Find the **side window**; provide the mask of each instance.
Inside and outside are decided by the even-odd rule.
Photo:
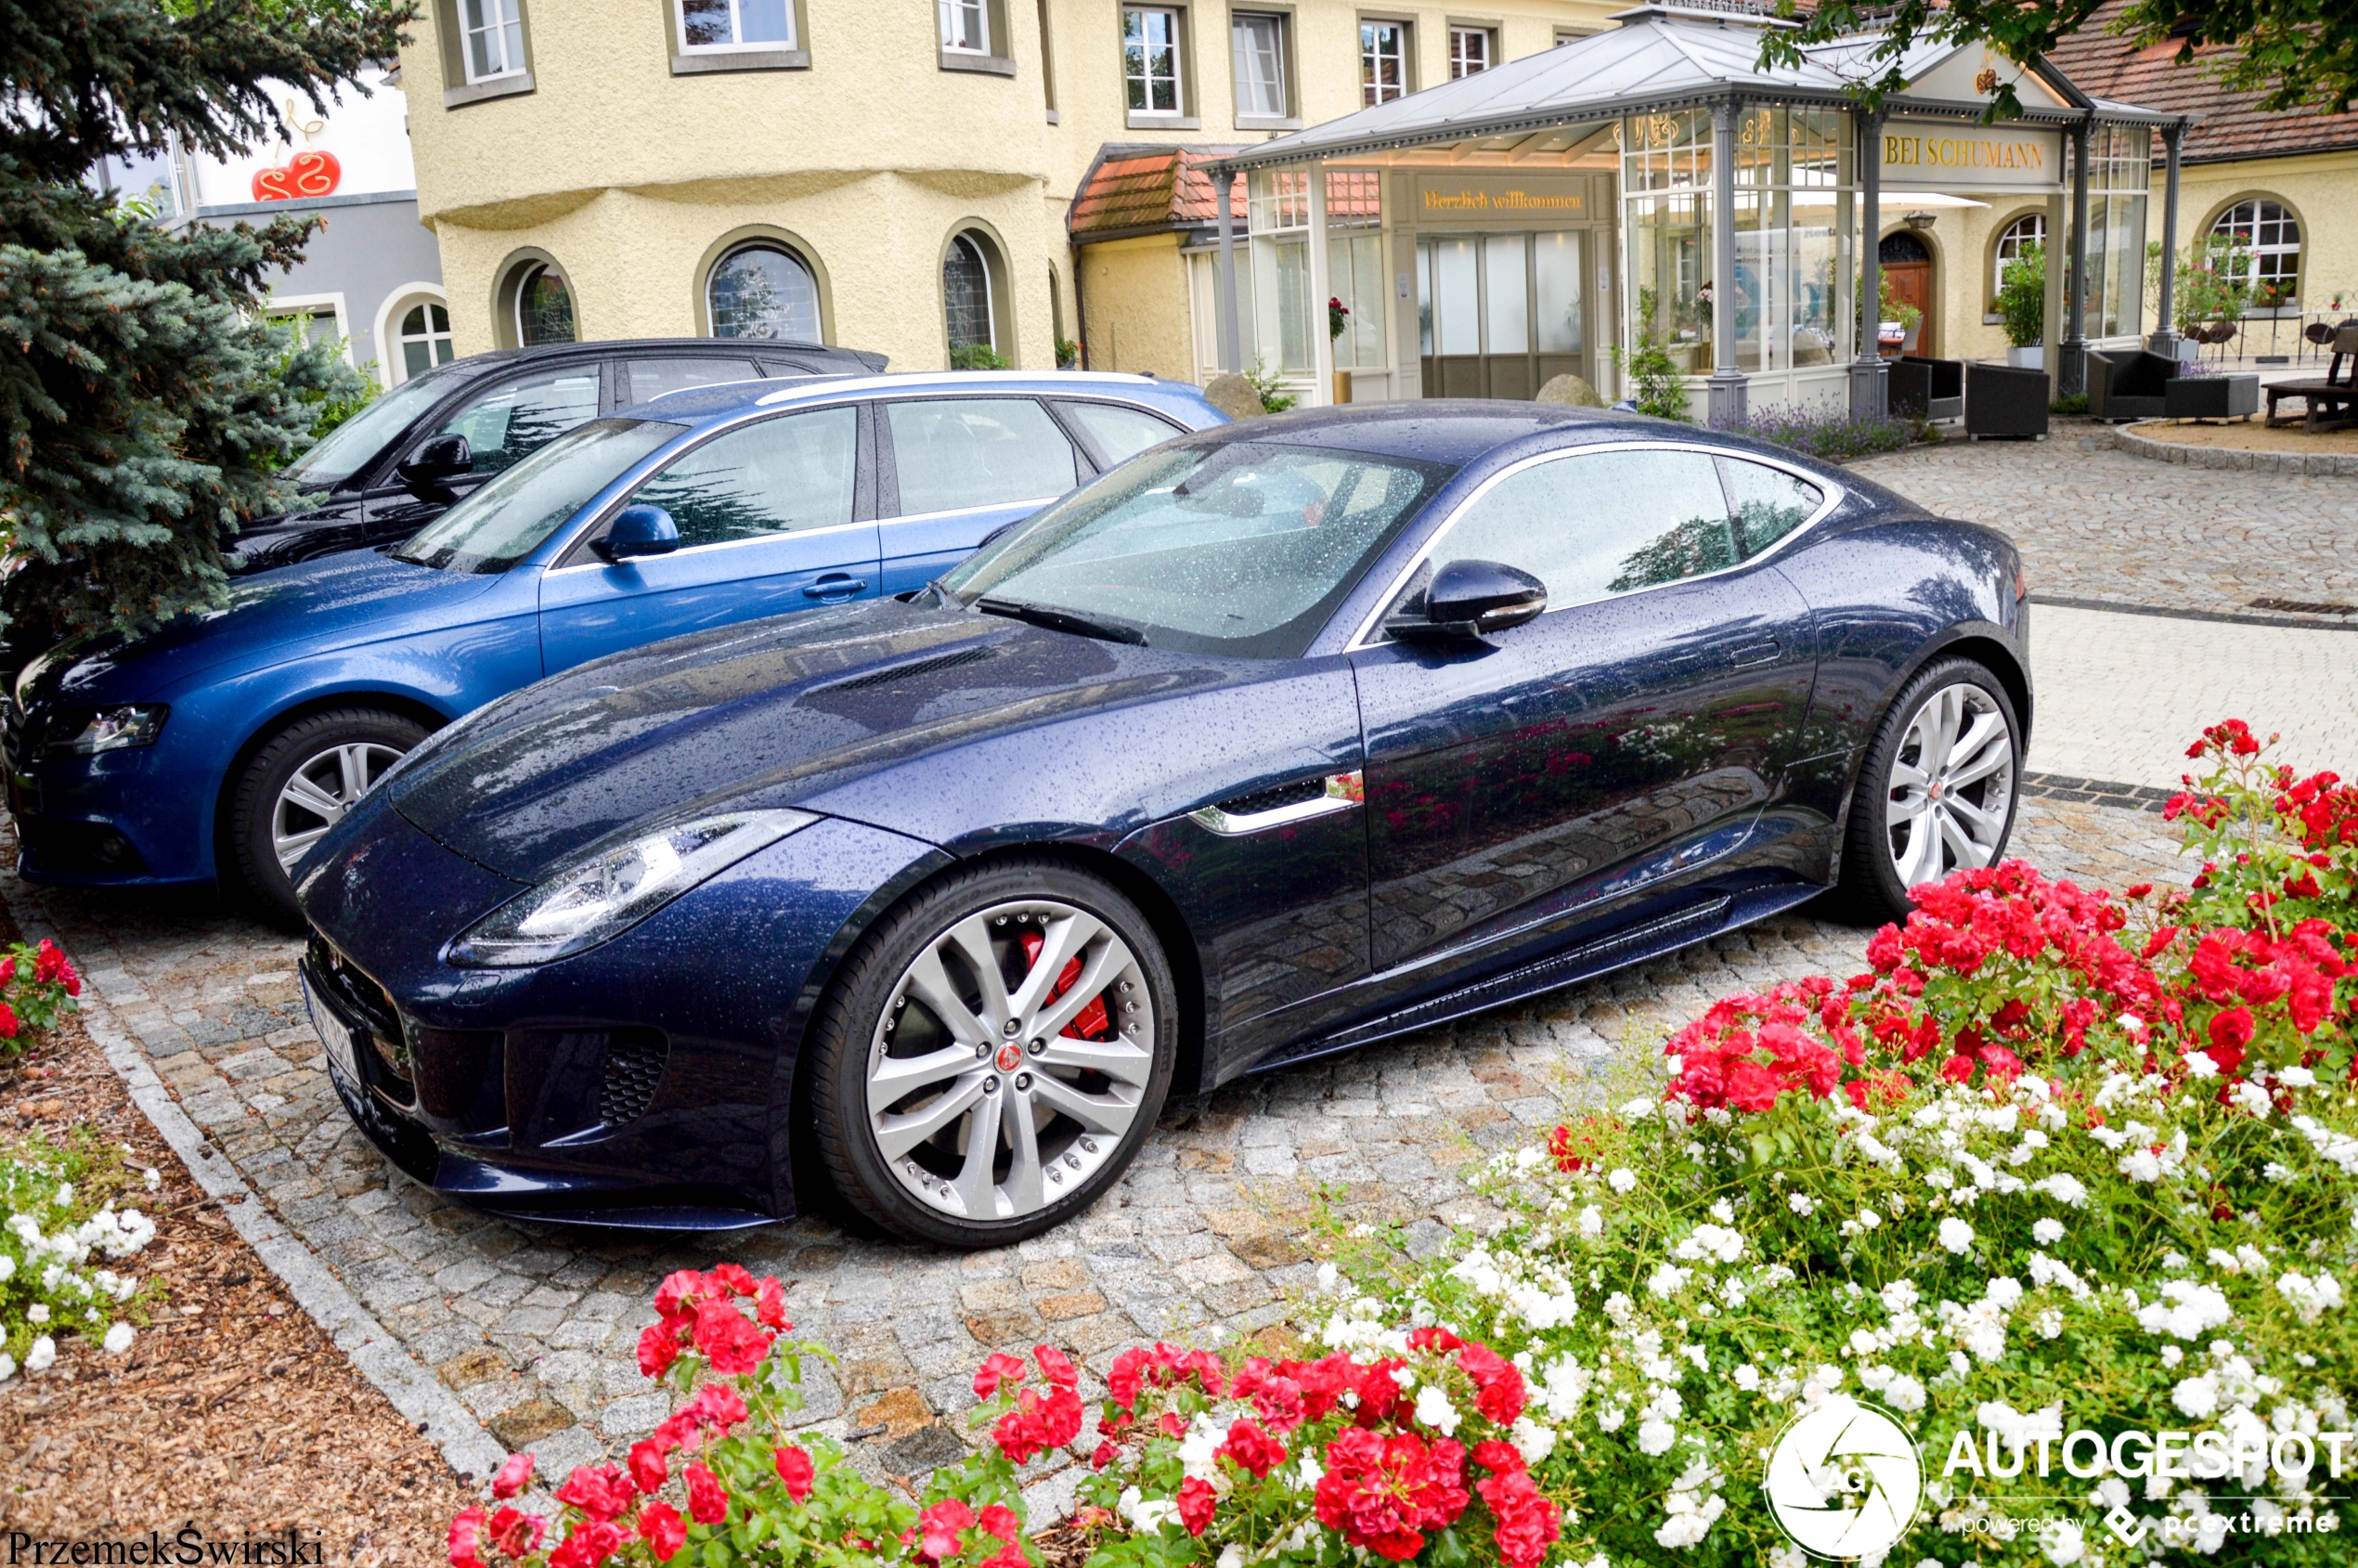
[[[1058,496],[1074,486],[1078,474],[1072,445],[1041,405],[1029,399],[956,399],[892,403],[886,409],[896,464],[900,515],[912,515],[981,507]]]
[[[627,366],[627,401],[633,405],[672,392],[724,382],[762,379],[759,369],[752,361],[706,356],[680,356],[677,357],[630,360]]]
[[[1136,409],[1099,403],[1069,402],[1059,406],[1077,421],[1088,439],[1103,456],[1108,467],[1119,464],[1138,452],[1183,433],[1167,421]]]
[[[1658,448],[1587,453],[1534,465],[1497,483],[1458,519],[1432,554],[1436,564],[1458,559],[1493,560],[1532,573],[1546,582],[1551,610],[1724,568],[1738,560],[1726,502],[1713,459],[1705,453]]]
[[[503,383],[445,421],[437,433],[464,434],[473,454],[473,474],[483,477],[502,472],[558,436],[598,415],[600,373],[595,366],[574,366]]]
[[[684,548],[848,524],[852,520],[857,426],[857,409],[846,406],[772,419],[730,432],[692,450],[640,487],[632,500],[663,507],[673,518]]]
[[[1745,558],[1760,553],[1807,522],[1824,501],[1820,488],[1765,464],[1723,457],[1721,463],[1736,521],[1740,551]]]

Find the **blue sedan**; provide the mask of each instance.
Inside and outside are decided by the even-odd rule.
[[[396,758],[450,719],[544,676],[655,640],[796,610],[885,597],[924,587],[988,536],[1147,447],[1224,421],[1193,386],[1134,376],[1002,374],[820,378],[732,384],[673,394],[574,430],[483,486],[403,544],[289,566],[239,581],[223,611],[182,618],[136,641],[106,637],[63,646],[24,670],[6,716],[7,801],[19,827],[22,875],[39,881],[128,886],[240,880],[270,910],[293,917],[292,867]]]
[[[580,668],[492,706],[426,744],[322,842],[300,890],[313,936],[303,967],[337,1087],[356,1121],[419,1181],[514,1214],[618,1224],[724,1226],[787,1215],[828,1188],[894,1233],[950,1247],[1002,1246],[1074,1215],[1120,1175],[1170,1095],[1442,1022],[1656,955],[1836,890],[1870,916],[1903,911],[1910,888],[2003,853],[2032,704],[2018,553],[1994,530],[1935,517],[1859,476],[1731,436],[1597,410],[1411,402],[1258,420],[1160,445],[1045,511],[915,595],[686,637]]]

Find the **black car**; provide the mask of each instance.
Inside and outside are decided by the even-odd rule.
[[[264,570],[334,552],[395,541],[412,535],[471,490],[579,424],[669,392],[732,381],[882,371],[888,362],[883,355],[824,345],[765,340],[650,339],[561,344],[480,354],[417,375],[378,398],[295,460],[287,471],[317,506],[249,526],[224,545],[232,575]]]
[[[1410,402],[1248,420],[1160,444],[1064,499],[914,594],[719,628],[586,664],[481,708],[414,750],[318,842],[299,894],[314,937],[302,968],[338,1091],[360,1126],[421,1183],[511,1213],[655,1226],[725,1226],[791,1214],[830,1184],[873,1221],[904,1237],[961,1247],[1004,1246],[1076,1213],[1121,1175],[1169,1096],[1426,1027],[1662,954],[1840,888],[1879,919],[1905,913],[1910,888],[2003,856],[2033,703],[2018,552],[1998,531],[1937,517],[1859,475],[1735,436],[1635,416],[1524,404]]]

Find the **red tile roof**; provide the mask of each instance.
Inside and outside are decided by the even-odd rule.
[[[1070,206],[1068,223],[1076,242],[1216,225],[1218,219],[1217,200],[1208,168],[1219,159],[1242,149],[1234,146],[1145,147],[1108,145],[1102,151]],[[1231,192],[1231,211],[1237,233],[1243,233],[1247,221],[1247,203],[1241,180]]]
[[[2228,91],[2216,81],[2215,69],[2232,54],[2227,49],[2203,49],[2187,64],[2177,64],[2175,41],[2139,48],[2125,37],[2106,31],[2126,7],[2127,0],[2107,0],[2079,32],[2061,40],[2047,57],[2079,89],[2092,97],[2168,111],[2192,112],[2202,117],[2187,135],[2182,156],[2190,162],[2281,157],[2358,147],[2358,113],[2326,114],[2311,111],[2266,111],[2259,108],[2261,93]],[[2161,157],[2160,140],[2156,138],[2156,157]]]

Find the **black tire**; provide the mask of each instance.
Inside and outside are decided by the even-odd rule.
[[[1866,750],[1849,808],[1835,907],[1838,914],[1865,925],[1904,921],[1914,907],[1896,857],[1913,840],[1914,827],[1894,815],[1896,765],[1919,752],[1910,734],[1912,721],[1937,697],[1955,691],[1961,706],[1991,713],[2002,721],[2009,759],[2005,768],[1958,788],[1950,802],[1963,801],[1977,816],[1999,823],[1987,864],[2002,858],[2010,836],[2019,793],[2023,749],[2019,719],[2004,685],[1989,668],[1968,658],[1937,658],[1910,680],[1891,703]],[[1932,878],[1957,868],[1955,849],[1944,846],[1933,851],[1939,859]]]
[[[858,1213],[897,1237],[964,1250],[1004,1246],[1054,1227],[1084,1210],[1118,1180],[1151,1132],[1168,1092],[1177,1050],[1179,1009],[1173,972],[1150,923],[1131,900],[1104,880],[1057,860],[1021,858],[952,871],[910,894],[860,940],[816,1009],[809,1039],[810,1132],[830,1182]],[[1027,1057],[1023,1050],[1054,1050],[1067,1039],[1007,1040],[880,1111],[870,1101],[872,1066],[969,1048],[922,1003],[912,971],[921,958],[940,953],[962,923],[1012,913],[1016,937],[993,934],[1003,986],[1017,990],[1030,958],[1004,948],[1027,929],[1026,900],[1084,913],[1117,940],[1084,954],[1108,976],[1089,1006],[1112,1002],[1099,1034],[1072,1043],[1121,1047],[1136,1083],[1084,1070],[1058,1082],[1061,1090],[1135,1097],[1127,1124],[1110,1134],[1084,1127],[1056,1108],[1032,1080],[1072,1069],[1053,1056]],[[966,1156],[953,1146],[978,1123],[960,1111],[934,1137],[889,1157],[879,1144],[878,1121],[906,1121],[985,1087],[1012,1118],[1003,1129],[992,1108],[991,1160],[980,1168],[978,1189],[995,1205],[1017,1189],[1014,1110],[1031,1120],[1039,1208],[978,1219],[952,1189]],[[953,974],[954,958],[942,965],[978,1020],[985,1011],[971,970]],[[1121,1011],[1144,1003],[1147,1017],[1125,1025]],[[912,1189],[939,1182],[939,1201]],[[978,1120],[985,1102],[972,1098]],[[1004,1188],[991,1173],[1004,1169]]]
[[[367,775],[369,786],[392,758],[408,751],[426,737],[426,729],[408,717],[380,709],[355,707],[325,711],[292,722],[267,740],[253,753],[236,781],[228,804],[224,834],[239,884],[266,918],[292,929],[302,926],[292,875],[281,862],[278,848],[279,802],[299,772],[313,778],[345,747],[358,748],[365,762],[377,763]],[[288,825],[308,831],[298,807],[290,806]],[[312,813],[322,832],[331,819]]]

